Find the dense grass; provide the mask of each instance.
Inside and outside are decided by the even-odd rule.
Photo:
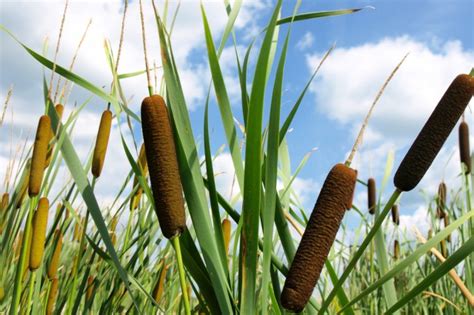
[[[209,68],[212,77],[205,106],[202,144],[198,143],[194,135],[202,132],[192,128],[170,40],[171,22],[165,9],[161,17],[154,5],[149,7],[156,19],[156,25],[146,25],[147,31],[158,31],[162,52],[147,52],[162,55],[161,88],[156,92],[149,83],[149,91],[163,96],[168,108],[185,205],[186,229],[178,236],[173,233],[171,242],[163,236],[155,209],[155,200],[139,149],[142,141],[139,131],[132,143],[126,141],[121,129],[122,147],[129,161],[128,176],[119,179],[122,183],[113,203],[101,208],[94,190],[95,182],[111,180],[100,175],[100,169],[108,167],[99,153],[99,172],[89,173],[96,158],[92,151],[85,162],[81,161],[71,141],[78,118],[87,102],[71,110],[69,117],[60,117],[54,106],[58,102],[71,109],[72,100],[65,102],[64,93],[55,90],[43,79],[44,111],[57,133],[49,146],[52,150],[50,163],[45,169],[38,195],[27,195],[31,167],[38,168],[30,159],[33,149],[30,145],[10,162],[18,165],[16,175],[7,172],[0,211],[0,313],[110,314],[115,313],[144,313],[281,314],[286,312],[280,305],[281,290],[311,210],[301,206],[291,185],[306,160],[292,174],[286,134],[294,117],[304,111],[299,106],[317,71],[309,78],[287,117],[281,117],[282,90],[285,79],[286,52],[291,42],[291,25],[305,20],[354,13],[361,9],[299,13],[297,1],[293,16],[280,18],[282,1],[278,1],[265,29],[248,48],[245,56],[237,56],[241,94],[242,125],[235,125],[233,111],[218,59],[225,45],[237,45],[233,27],[242,2],[236,1],[232,6],[225,0],[229,20],[217,48],[203,7],[201,11]],[[459,166],[459,187],[448,187],[449,203],[442,203],[443,210],[449,221],[439,220],[439,196],[428,196],[427,214],[431,219],[432,236],[427,240],[414,241],[413,232],[403,230],[387,216],[396,202],[403,214],[403,195],[398,189],[387,200],[385,188],[393,176],[393,152],[387,152],[386,166],[371,215],[365,205],[351,205],[360,223],[351,230],[343,222],[310,300],[303,312],[313,314],[326,312],[350,314],[385,313],[445,314],[473,313],[472,304],[474,250],[472,196],[472,175]],[[140,112],[131,112],[121,86],[122,80],[134,76],[145,75],[144,71],[117,74],[117,62],[109,45],[105,49],[113,79],[110,89],[102,89],[23,44],[4,27],[0,25],[32,57],[46,68],[102,100],[112,112],[111,118],[120,123],[121,128],[141,128]],[[235,171],[236,183],[242,193],[236,200],[228,200],[217,191],[213,163],[220,150],[214,152],[209,133],[209,116],[212,88],[215,92],[217,105]],[[48,197],[50,205],[44,252],[39,268],[28,270],[30,242],[34,242],[32,225],[40,197]],[[73,179],[65,183],[57,177],[60,165],[66,165]],[[367,183],[358,179],[355,191],[367,191]],[[255,67],[248,66],[251,52],[257,56]],[[438,255],[444,241],[446,258]],[[399,245],[398,258],[394,253],[395,239]],[[283,183],[283,189],[276,188],[278,181]]]

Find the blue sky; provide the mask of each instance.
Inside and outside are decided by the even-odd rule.
[[[363,180],[370,176],[381,179],[388,150],[395,151],[395,168],[455,74],[469,71],[474,64],[474,3],[468,0],[450,1],[326,1],[304,1],[299,12],[305,12],[374,6],[354,14],[301,22],[294,24],[286,65],[282,117],[288,113],[325,51],[335,42],[336,48],[321,70],[307,94],[295,119],[288,140],[293,171],[306,153],[317,148],[300,174],[294,188],[300,195],[304,206],[309,210],[328,171],[335,163],[343,161],[351,147],[364,116],[377,91],[391,71],[406,53],[410,54],[380,100],[354,165]],[[118,1],[80,2],[71,1],[58,63],[65,65],[69,64],[78,41],[90,16],[94,20],[74,70],[100,87],[111,82],[102,50],[102,39],[107,38],[117,49],[122,6]],[[41,97],[41,68],[2,32],[0,36],[0,96],[3,101],[10,84],[15,86],[11,104],[16,120],[6,124],[0,134],[0,143],[9,143],[6,128],[13,128],[15,140],[22,141],[33,132],[42,109],[35,100]],[[209,78],[201,21],[197,1],[182,1],[173,36],[173,43],[196,136],[202,140],[203,106]],[[19,2],[1,1],[0,22],[31,47],[40,52],[45,36],[49,36],[50,47],[54,47],[63,6],[62,2],[47,1]],[[273,1],[245,1],[236,28],[239,56],[242,60],[245,48],[264,26],[272,13]],[[420,187],[432,195],[442,177],[453,186],[459,185],[456,137],[455,131]],[[123,72],[140,70],[143,66],[136,0],[130,3],[121,68]],[[82,156],[86,156],[95,135],[99,114],[106,104],[94,98],[81,115],[86,127],[76,129],[74,141]],[[126,164],[115,129],[111,141],[117,146],[109,150],[105,174],[114,180],[97,184],[106,201],[116,192],[123,175],[118,169]],[[221,60],[236,119],[242,121],[233,50],[230,40]],[[423,199],[418,188],[402,199],[402,223],[424,219]],[[221,1],[207,1],[205,5],[216,42],[220,39],[225,23],[224,7]],[[124,82],[127,95],[133,97],[130,107],[138,112],[140,100],[146,93],[146,85],[143,77]],[[212,148],[215,152],[225,141],[218,110],[214,101],[211,107]],[[218,181],[225,192],[231,182],[231,165],[225,150],[222,158],[216,160],[216,170],[224,173]],[[150,59],[160,59],[152,15],[147,20]],[[72,92],[66,112],[74,103],[83,101],[91,95],[76,86]],[[355,202],[365,210],[365,190],[358,185]],[[8,162],[10,144],[0,149],[1,170]],[[282,16],[292,15],[293,1],[283,1]],[[474,126],[472,113],[465,116],[469,124]],[[253,55],[249,74],[251,78],[256,55]],[[286,34],[287,26],[280,29],[280,39]]]

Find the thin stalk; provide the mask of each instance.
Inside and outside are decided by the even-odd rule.
[[[34,197],[30,202],[30,206],[22,242],[22,248],[20,257],[18,263],[15,278],[15,282],[10,313],[10,315],[14,315],[18,314],[18,310],[21,297],[22,287],[23,272],[25,268],[26,264],[27,252],[27,246],[30,236],[32,228],[32,220],[37,197]]]
[[[337,291],[342,285],[356,265],[358,261],[363,254],[368,245],[369,245],[384,221],[386,217],[390,212],[393,205],[398,199],[402,192],[398,189],[395,189],[380,215],[376,219],[373,226],[356,252],[350,261],[345,270],[337,282],[328,296],[324,301],[319,311],[319,314],[324,314],[330,304],[336,295]]]
[[[474,291],[473,284],[473,273],[474,253],[472,253],[466,261],[466,280],[467,286],[470,291]],[[470,174],[466,174],[463,171],[464,183],[464,188],[466,195],[466,207],[467,212],[471,212],[472,210],[471,198],[470,189],[470,182],[469,180]],[[468,222],[467,231],[470,231],[470,233],[464,233],[467,239],[470,235],[474,235],[474,218],[471,218]],[[473,314],[472,310],[469,310],[470,314]]]
[[[31,277],[30,279],[28,296],[27,303],[27,309],[26,314],[30,314],[32,302],[32,298],[34,290],[34,286],[36,277],[36,271],[31,273]]]
[[[179,275],[182,292],[184,305],[185,309],[185,314],[190,315],[191,313],[189,298],[188,296],[185,275],[184,266],[182,258],[181,250],[179,241],[179,237],[175,237],[171,240],[175,250],[178,266]]]

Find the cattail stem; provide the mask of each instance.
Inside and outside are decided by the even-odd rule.
[[[32,297],[33,295],[34,290],[34,286],[36,279],[36,272],[31,272],[31,276],[29,280],[29,287],[27,303],[27,310],[25,314],[31,314]]]
[[[142,38],[144,53],[145,64],[147,80],[149,95],[150,96],[154,95],[153,94],[153,87],[151,82],[150,73],[148,62],[147,52],[146,43],[145,27],[143,9],[142,4],[142,0],[139,0],[140,13],[141,25],[142,34]]]
[[[34,210],[37,198],[36,197],[31,200],[29,210],[22,242],[22,247],[20,257],[17,266],[15,278],[15,284],[13,290],[13,294],[10,312],[10,315],[15,315],[18,313],[18,309],[21,297],[22,287],[22,283],[23,273],[26,266],[27,261],[28,251],[27,244],[31,236],[32,230],[32,222]]]
[[[356,252],[352,257],[345,270],[333,288],[328,296],[324,301],[320,309],[318,314],[324,314],[330,304],[336,295],[337,291],[344,283],[350,273],[354,268],[368,246],[371,242],[379,228],[380,228],[386,217],[390,212],[392,207],[396,202],[401,195],[402,191],[398,189],[395,189],[385,206],[381,213],[377,216],[373,226]]]
[[[179,237],[175,237],[171,240],[176,253],[178,268],[179,275],[182,292],[184,305],[185,307],[185,313],[188,315],[192,314],[191,313],[190,303],[187,291],[187,290],[184,267],[179,240]]]

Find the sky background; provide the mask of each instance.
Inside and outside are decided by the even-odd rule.
[[[292,186],[306,211],[310,211],[328,171],[334,164],[345,160],[368,109],[384,81],[406,53],[410,53],[379,101],[353,165],[363,181],[372,176],[380,183],[389,151],[395,152],[395,169],[447,87],[458,73],[468,73],[474,65],[474,2],[468,0],[446,1],[330,1],[304,1],[298,12],[320,11],[373,6],[355,14],[298,22],[293,25],[284,78],[282,105],[282,119],[287,115],[326,51],[335,43],[336,47],[317,75],[303,101],[287,137],[293,172],[306,154],[313,152]],[[5,33],[0,31],[0,100],[4,101],[10,85],[14,87],[3,125],[0,129],[0,177],[3,181],[10,156],[26,141],[33,139],[38,117],[43,113],[42,67]],[[92,22],[73,71],[98,86],[110,86],[111,78],[103,48],[104,39],[109,40],[115,53],[118,46],[123,8],[122,1],[70,1],[57,63],[68,68],[89,18]],[[181,4],[172,36],[172,43],[196,138],[202,152],[203,109],[210,75],[198,1],[183,0]],[[0,22],[31,48],[41,52],[45,39],[49,39],[48,58],[53,58],[64,3],[60,1],[0,1]],[[427,231],[427,206],[424,195],[433,196],[440,181],[444,179],[450,188],[460,187],[458,150],[456,129],[417,188],[403,196],[400,205],[402,227],[416,226]],[[120,142],[119,128],[114,122],[103,174],[96,187],[102,205],[110,204],[130,169]],[[241,61],[248,46],[255,37],[259,46],[260,33],[271,15],[275,1],[245,1],[236,23],[237,50]],[[144,68],[139,19],[138,1],[130,1],[127,15],[124,42],[118,73],[137,71]],[[80,115],[73,136],[73,143],[84,161],[94,142],[101,113],[107,104],[94,96]],[[236,120],[242,122],[240,95],[234,48],[229,40],[220,60]],[[214,163],[219,189],[226,197],[234,194],[232,161],[225,147]],[[223,1],[203,1],[217,47],[226,22],[226,16]],[[139,113],[140,102],[147,93],[145,75],[122,81],[131,110]],[[157,32],[149,1],[145,1],[146,12],[147,44],[150,62],[160,63]],[[213,98],[210,109],[212,148],[214,153],[226,142],[217,107]],[[82,103],[92,95],[80,87],[74,87],[66,105],[66,116],[76,104]],[[357,184],[354,204],[366,212],[366,188]],[[294,1],[283,1],[282,16],[290,16],[293,10]],[[350,225],[359,223],[356,214],[349,212],[344,221]],[[474,125],[471,102],[465,116],[472,129]],[[254,48],[249,67],[249,79],[253,76],[256,54]],[[133,126],[137,142],[142,143],[140,126]],[[70,178],[64,167],[59,175],[63,183]],[[271,95],[267,93],[265,124]],[[286,33],[287,25],[280,29],[280,40]],[[170,1],[170,13],[176,9],[176,2]],[[125,133],[126,140],[131,144],[132,134]],[[386,192],[392,192],[392,180]]]

